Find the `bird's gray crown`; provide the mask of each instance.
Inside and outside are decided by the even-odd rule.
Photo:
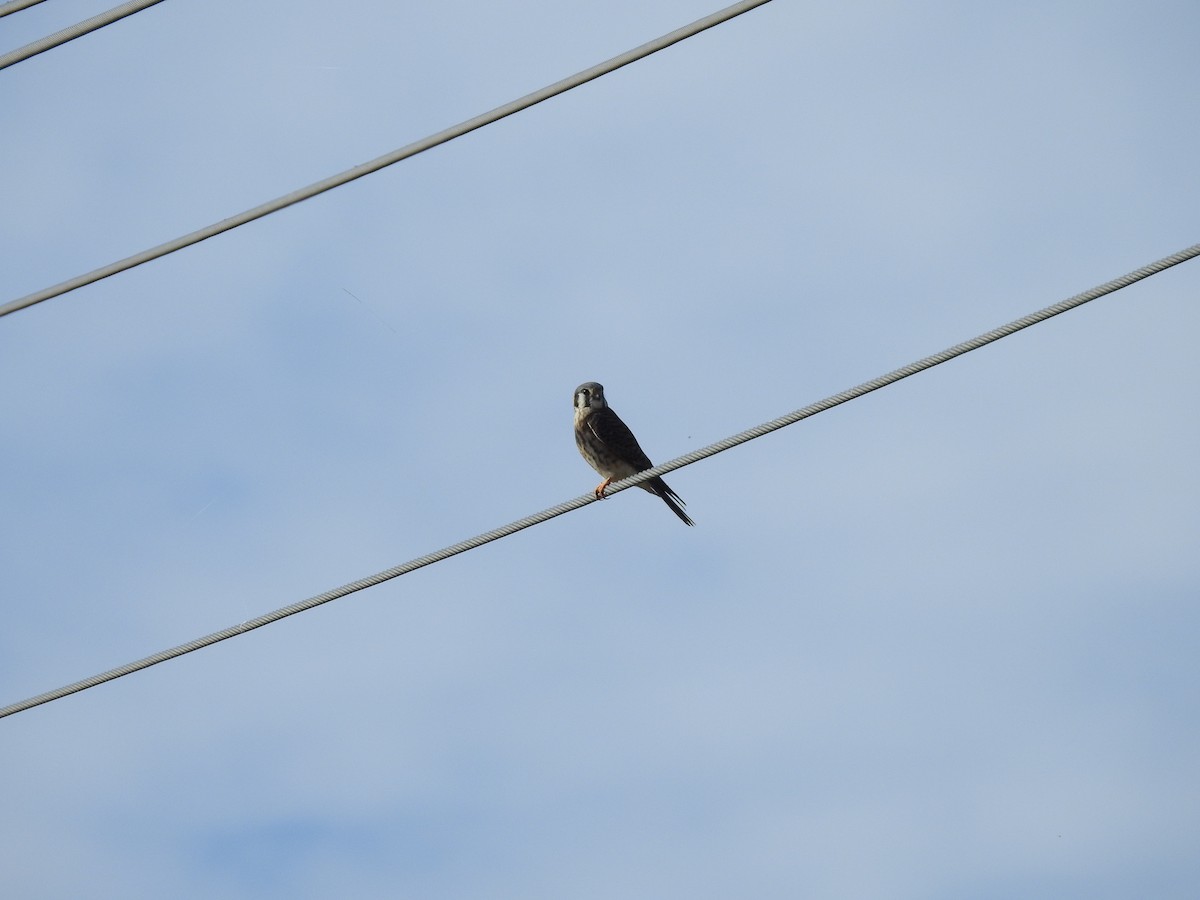
[[[575,389],[574,404],[576,408],[599,407],[606,406],[603,386],[596,382],[587,382],[580,385]]]

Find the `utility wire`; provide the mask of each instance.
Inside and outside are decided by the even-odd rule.
[[[847,390],[617,482],[608,487],[611,495],[724,451],[847,402],[993,342],[1200,255],[1200,243],[1106,283]],[[44,704],[223,641],[479,547],[597,501],[597,497],[589,493],[443,549],[225,629],[48,692],[0,708],[1,718]]]
[[[44,2],[44,0],[10,0],[10,2],[0,4],[0,18]]]
[[[501,119],[623,67],[764,4],[771,0],[743,0],[726,8],[615,57],[511,102],[370,161],[206,227],[56,285],[25,296],[0,307],[1,317],[166,255],[295,204],[379,170]]]
[[[121,5],[7,53],[0,55],[0,69],[3,69],[96,30],[163,1],[161,0],[132,0]],[[0,14],[5,14],[4,8],[0,8]]]

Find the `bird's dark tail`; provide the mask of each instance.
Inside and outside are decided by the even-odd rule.
[[[693,526],[694,522],[684,511],[685,502],[659,477],[649,480],[640,486],[660,497],[677,516],[688,526]]]

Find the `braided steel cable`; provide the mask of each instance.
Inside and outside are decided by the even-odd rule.
[[[607,490],[610,495],[636,486],[649,479],[679,469],[847,402],[1013,334],[1200,255],[1199,243],[1113,280],[837,394],[617,482]],[[51,691],[0,708],[0,718],[73,694],[245,633],[479,547],[592,503],[598,498],[589,493],[456,544],[241,623]]]
[[[0,5],[0,18],[36,5],[45,0],[11,0]]]
[[[637,61],[764,4],[771,0],[744,0],[604,62],[591,67],[518,99],[365,163],[188,234],[0,306],[0,317],[4,316],[169,254],[303,201],[394,164],[537,104]]]
[[[0,55],[0,69],[3,69],[106,26],[161,2],[163,0],[133,0],[80,22],[12,51]],[[0,6],[0,15],[6,14]]]

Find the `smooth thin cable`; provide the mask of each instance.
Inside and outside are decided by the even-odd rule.
[[[0,4],[0,18],[44,2],[44,0],[10,0],[10,2]]]
[[[691,464],[847,402],[1010,335],[1200,255],[1198,244],[1106,283],[850,389],[617,482],[607,490],[610,495],[636,486],[645,481]],[[479,547],[592,503],[597,497],[589,493],[472,538],[288,606],[91,677],[1,708],[1,718],[44,704],[245,633]]]
[[[368,162],[285,195],[209,226],[56,285],[25,296],[0,307],[1,317],[166,255],[295,204],[389,166],[487,125],[630,64],[766,3],[771,0],[744,0],[620,55],[511,102]]]
[[[163,1],[161,0],[133,0],[7,53],[0,55],[0,69],[3,69],[134,14]],[[5,14],[1,7],[0,14]]]

